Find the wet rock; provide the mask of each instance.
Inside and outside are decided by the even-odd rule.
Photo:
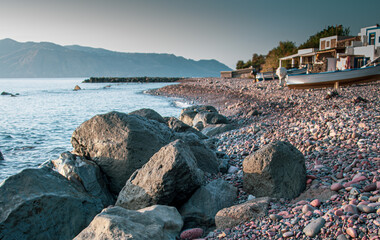
[[[183,223],[182,219],[176,208],[167,206],[155,205],[150,207],[137,210],[128,210],[117,206],[104,209],[104,210],[93,219],[89,226],[74,238],[76,240],[99,239],[113,239],[117,240],[132,239],[140,239],[175,240],[181,230]]]
[[[214,226],[215,226],[215,216],[218,211],[224,208],[230,207],[234,202],[237,198],[237,188],[228,183],[223,180],[219,179],[211,182],[205,186],[201,186],[191,197],[179,210],[183,218],[184,222],[184,228],[191,228],[195,227],[200,226],[208,228]]]
[[[161,148],[156,154],[154,154],[151,158],[142,168],[136,171],[126,183],[119,195],[117,200],[116,205],[129,209],[138,209],[157,204],[166,205],[179,206],[187,200],[195,190],[203,184],[204,180],[203,172],[197,167],[195,158],[190,149],[182,140],[177,140]]]
[[[204,135],[204,134],[192,127],[186,124],[174,117],[165,117],[164,119],[169,128],[173,129],[174,131],[179,133],[190,132],[195,134],[201,139],[207,139],[208,137]]]
[[[148,108],[143,108],[129,113],[129,115],[137,115],[143,117],[144,117],[150,120],[154,120],[159,122],[167,124],[166,123],[166,122],[162,116],[160,114],[153,110]]]
[[[134,171],[140,168],[162,147],[171,142],[174,137],[174,132],[165,125],[136,115],[129,115],[117,112],[111,112],[106,114],[98,115],[83,123],[73,132],[71,142],[77,155],[83,156],[95,162],[106,175],[110,181],[110,188],[112,192],[117,194],[123,187],[128,179]]]
[[[186,108],[182,109],[179,120],[180,119],[183,122],[188,125],[193,126],[193,120],[196,115],[200,112],[206,112],[217,113],[217,111],[213,106],[201,105],[195,105],[197,106],[193,106]]]
[[[264,147],[258,151],[244,159],[243,164],[243,182],[245,191],[258,197],[265,196],[278,197],[278,198],[282,197],[291,199],[298,196],[306,187],[306,169],[304,156],[293,146],[289,143],[285,142],[274,142]]]
[[[0,201],[1,205],[0,212],[0,239],[58,239],[71,239],[75,236],[90,223],[94,216],[101,211],[102,207],[101,201],[94,198],[85,192],[82,188],[71,182],[58,173],[46,167],[36,169],[26,169],[15,175],[10,177],[2,182],[0,186]]]
[[[76,85],[73,90],[76,91],[81,90],[80,86],[78,85]]]

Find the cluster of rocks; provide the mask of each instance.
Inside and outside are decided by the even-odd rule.
[[[3,91],[0,95],[3,96],[8,96],[15,97],[19,95],[19,93],[17,93],[15,94]]]
[[[218,110],[244,127],[215,136],[219,140],[217,150],[225,152],[229,160],[230,168],[235,168],[234,173],[219,174],[213,178],[222,178],[239,189],[238,201],[244,204],[251,197],[244,189],[244,162],[247,157],[269,143],[279,140],[289,142],[303,153],[306,163],[306,189],[300,196],[293,200],[278,198],[270,201],[267,214],[252,218],[239,225],[222,227],[209,235],[206,239],[282,239],[308,239],[313,236],[319,239],[348,239],[352,238],[379,239],[380,205],[380,155],[379,124],[380,116],[378,111],[380,82],[358,85],[331,91],[327,89],[301,90],[279,89],[275,82],[265,82],[253,84],[248,80],[224,80],[206,79],[187,82],[177,89],[188,97],[183,89],[196,89],[189,94],[194,94],[193,98],[202,103],[218,105]],[[163,88],[163,94],[176,92],[176,86]],[[217,96],[230,96],[229,101]],[[255,115],[249,113],[257,110],[261,114]]]
[[[62,153],[59,159],[45,162],[37,169],[27,169],[18,174],[7,179],[0,185],[0,202],[3,207],[0,211],[0,239],[57,239],[97,239],[123,239],[131,237],[138,239],[152,238],[157,239],[191,239],[203,236],[217,227],[236,225],[253,216],[261,216],[268,208],[269,200],[255,199],[243,206],[237,205],[238,188],[221,179],[212,180],[211,176],[226,172],[229,168],[218,156],[224,155],[214,151],[213,141],[194,128],[175,118],[164,118],[151,109],[142,109],[128,114],[113,112],[96,116],[80,125],[74,132],[71,140],[74,151]],[[302,154],[288,143],[278,142],[268,146],[263,150],[271,153],[248,157],[245,178],[247,192],[260,196],[287,197],[288,192],[298,196],[306,185],[305,164]],[[227,119],[210,106],[196,106],[182,110],[181,119],[190,123],[189,118],[196,126],[200,122],[205,125],[226,123]],[[258,213],[253,215],[249,209],[257,208]],[[267,189],[260,189],[254,184],[265,185]]]

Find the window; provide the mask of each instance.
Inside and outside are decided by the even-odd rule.
[[[331,42],[331,46],[332,48],[336,48],[337,47],[336,43],[336,39],[332,39]]]
[[[329,47],[330,41],[326,41],[326,48],[329,48],[330,46]]]
[[[321,41],[321,48],[320,46],[321,50],[323,50],[325,49],[325,41]]]
[[[370,33],[369,36],[369,45],[374,45],[375,43],[375,33]]]

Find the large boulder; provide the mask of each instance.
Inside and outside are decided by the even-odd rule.
[[[253,154],[244,159],[243,164],[243,186],[245,191],[257,197],[268,196],[279,198],[286,198],[291,199],[296,197],[306,188],[306,172],[305,159],[301,152],[289,143],[279,141],[267,145]]]
[[[82,231],[79,235],[74,238],[76,240],[86,240],[90,239],[95,240],[114,240],[137,239],[175,240],[181,230],[183,223],[182,219],[176,208],[167,206],[156,205],[150,207],[138,210],[128,210],[117,206],[104,209],[101,213],[97,215],[88,227]]]
[[[237,198],[237,188],[228,183],[223,180],[219,179],[211,182],[205,186],[201,186],[191,197],[179,210],[185,222],[184,229],[198,227],[200,226],[208,228],[215,226],[215,216],[218,211],[224,208],[232,206],[234,202]]]
[[[212,106],[200,105],[195,105],[197,106],[193,106],[186,108],[182,109],[180,116],[180,120],[186,124],[192,126],[193,126],[193,120],[197,113],[202,112],[216,112],[217,114],[217,110]]]
[[[172,141],[173,135],[173,131],[163,124],[156,121],[152,121],[140,116],[134,115],[129,115],[117,112],[111,112],[106,114],[98,115],[80,125],[74,132],[72,136],[71,142],[77,154],[90,159],[96,163],[106,175],[110,182],[110,188],[112,192],[117,194],[123,187],[125,183],[135,170],[140,168],[162,147]]]
[[[102,210],[102,205],[101,201],[92,197],[75,184],[74,184],[58,173],[46,167],[36,169],[26,169],[19,173],[3,181],[0,185],[0,239],[4,240],[11,239],[60,239],[64,240],[73,238],[90,223],[94,216]]]
[[[165,117],[164,119],[169,128],[170,128],[176,132],[181,133],[188,133],[190,132],[195,134],[201,139],[207,139],[208,137],[203,134],[199,131],[192,127],[186,124],[174,117]]]
[[[42,165],[50,167],[58,172],[69,180],[82,187],[91,195],[101,200],[104,206],[111,205],[115,203],[115,199],[113,195],[109,192],[107,185],[106,178],[95,163],[91,161],[87,160],[83,157],[77,156],[69,152],[65,152],[60,155],[59,159],[48,161]]]
[[[268,208],[271,201],[271,199],[267,197],[262,197],[264,198],[259,198],[251,200],[241,204],[226,208],[225,208],[216,213],[215,220],[216,228],[219,229],[231,228],[243,222],[251,221],[251,219],[265,216],[268,212]]]
[[[197,188],[203,184],[204,180],[204,173],[197,167],[195,158],[189,147],[180,140],[176,140],[159,150],[141,169],[136,171],[126,183],[119,195],[117,200],[116,205],[129,209],[138,209],[157,204],[178,206],[185,202]]]
[[[198,138],[195,134],[189,133],[177,133],[176,138],[183,140],[190,148],[195,157],[195,158],[197,165],[202,171],[210,173],[218,173],[219,171],[220,160],[217,157],[215,152],[209,148],[207,144],[203,141]]]
[[[212,112],[202,111],[203,112],[198,112],[195,116],[193,120],[193,124],[191,125],[196,126],[200,121],[204,127],[205,127],[210,124],[225,124],[229,123],[227,118],[224,116],[216,112]]]
[[[162,123],[166,123],[164,119],[160,114],[155,111],[151,109],[145,108],[128,113],[130,114],[128,115],[138,115],[146,118],[150,120],[155,120]]]

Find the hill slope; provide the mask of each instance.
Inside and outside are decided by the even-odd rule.
[[[111,51],[103,49],[84,47],[76,45],[68,46],[61,46],[53,43],[45,42],[38,43],[32,42],[21,43],[10,39],[0,40],[0,77],[87,77],[91,76],[98,77],[104,76],[117,77],[130,77],[139,76],[162,77],[215,77],[220,76],[220,71],[225,71],[230,70],[227,66],[215,60],[204,60],[196,61],[169,54],[137,53],[124,53]]]

